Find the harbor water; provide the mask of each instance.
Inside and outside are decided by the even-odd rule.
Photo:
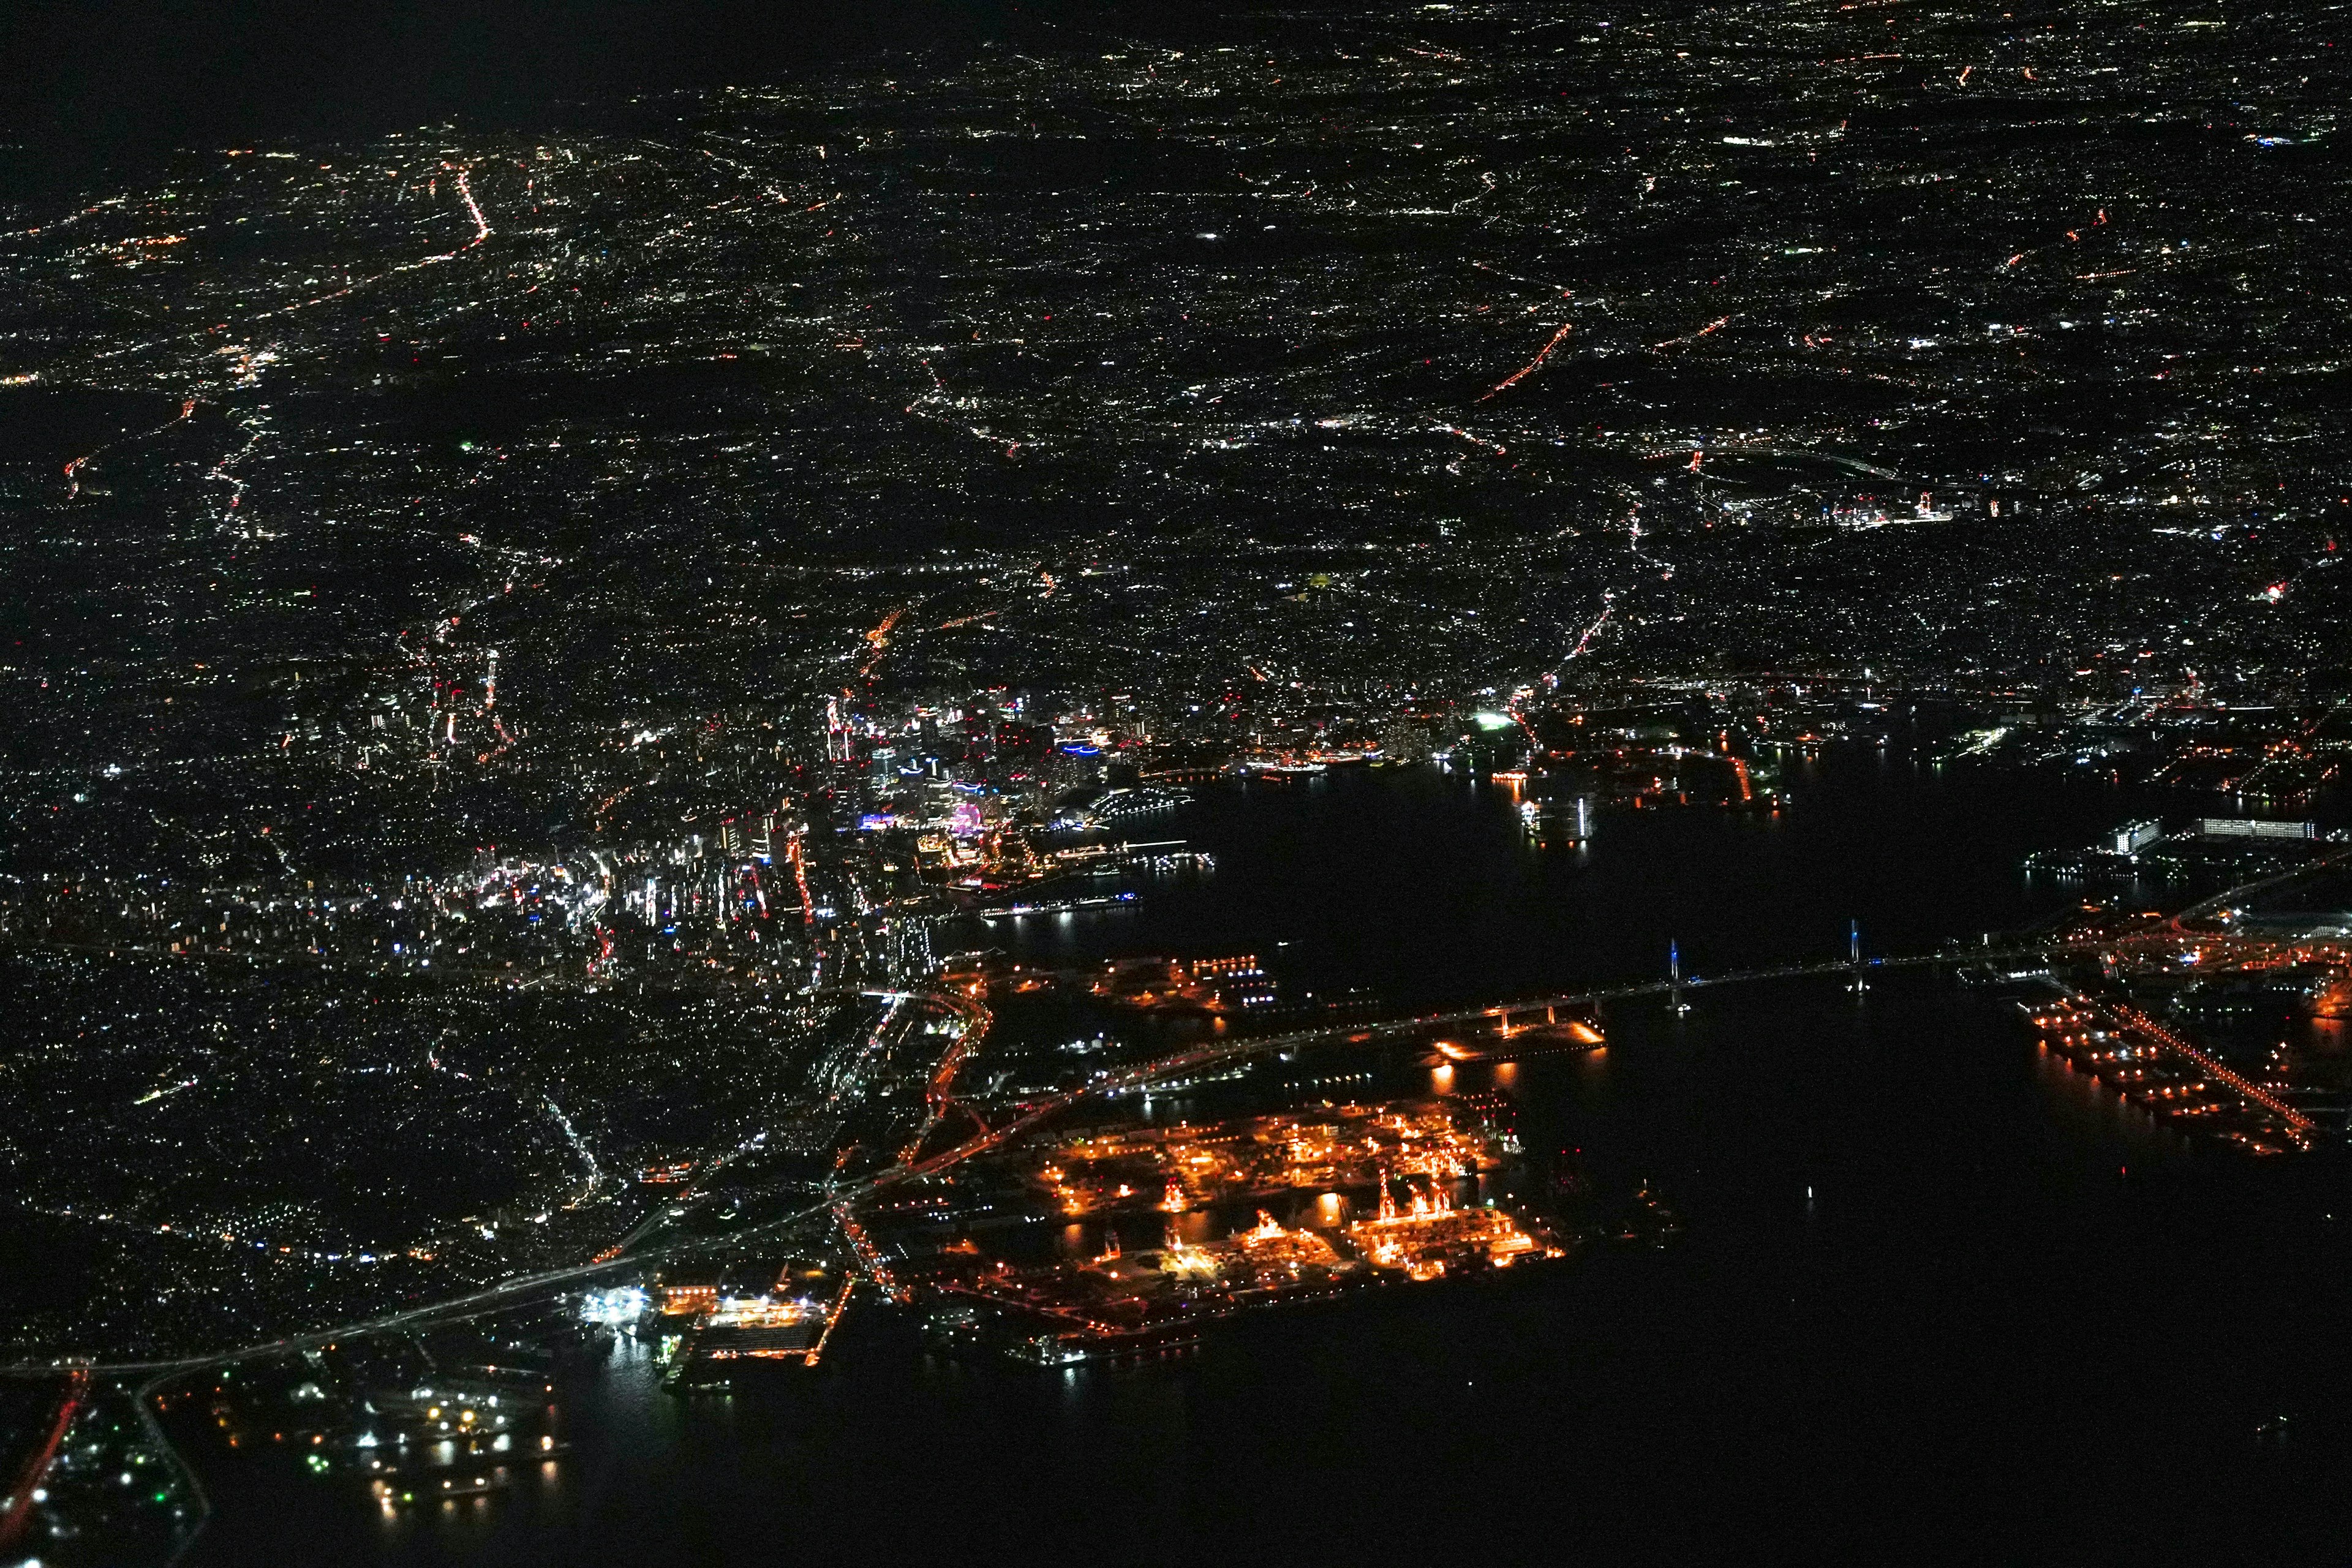
[[[1135,1367],[1031,1371],[929,1356],[911,1315],[867,1302],[851,1312],[820,1367],[727,1396],[666,1394],[646,1350],[628,1340],[565,1364],[557,1381],[568,1451],[497,1496],[388,1514],[342,1483],[195,1447],[217,1513],[187,1562],[700,1564],[772,1555],[1109,1561],[1339,1561],[1360,1553],[1672,1562],[1760,1552],[2017,1562],[2265,1560],[2343,1541],[2336,1488],[2352,1458],[2352,1356],[2336,1328],[2352,1268],[2352,1198],[2335,1154],[2263,1163],[2198,1152],[2039,1049],[2009,999],[1926,973],[1885,976],[1859,999],[1833,977],[1699,991],[1679,1017],[1656,1000],[1612,1005],[1604,1051],[1453,1069],[1429,1090],[1508,1095],[1531,1153],[1572,1148],[1604,1193],[1653,1184],[1687,1224],[1672,1246],[1614,1247],[1485,1278],[1383,1290],[1215,1325],[1196,1350]],[[1467,1000],[1657,975],[1671,937],[1695,973],[1837,955],[1854,920],[1874,951],[1919,951],[2049,916],[2076,895],[2022,879],[2026,850],[2078,842],[2143,805],[2099,786],[1940,774],[1866,752],[1790,772],[1784,812],[1610,811],[1586,849],[1528,850],[1507,793],[1433,769],[1213,793],[1174,826],[1218,858],[1213,877],[1150,889],[1129,909],[1003,924],[989,938],[1024,960],[1064,963],[1128,953],[1266,952],[1300,989],[1368,989],[1397,1001]]]

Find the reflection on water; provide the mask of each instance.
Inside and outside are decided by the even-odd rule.
[[[1173,826],[1216,858],[1214,876],[1156,885],[1146,899],[1120,910],[970,927],[960,940],[1004,946],[1022,963],[1078,965],[1118,954],[1255,952],[1304,988],[1333,994],[1364,986],[1397,1001],[1451,1000],[1562,990],[1601,982],[1663,977],[1669,942],[1679,942],[1687,973],[1841,956],[1852,920],[1873,952],[1925,951],[2042,917],[2075,902],[2080,888],[2024,879],[2021,860],[2032,848],[2084,842],[2122,816],[2149,810],[2147,799],[2096,783],[1936,770],[1875,752],[1834,754],[1790,770],[1790,805],[1776,815],[1677,808],[1598,813],[1586,855],[1530,846],[1506,793],[1435,769],[1336,773],[1300,786],[1222,786],[1203,792]]]
[[[2352,1268],[2339,1160],[2251,1164],[2186,1153],[2178,1139],[2038,1048],[2006,1002],[1921,976],[1886,978],[1859,1001],[1831,981],[1693,993],[1687,1016],[1654,1004],[1612,1005],[1606,1051],[1444,1066],[1319,1093],[1506,1093],[1529,1151],[1580,1150],[1576,1178],[1612,1203],[1652,1183],[1688,1224],[1682,1241],[1218,1324],[1198,1352],[1135,1369],[1037,1373],[927,1357],[908,1317],[861,1300],[818,1369],[717,1400],[665,1394],[645,1349],[625,1342],[562,1374],[566,1457],[485,1506],[375,1523],[336,1489],[200,1452],[220,1511],[190,1561],[697,1564],[773,1550],[1151,1562],[1432,1556],[1683,1558],[1787,1546],[1815,1556],[2272,1558],[2334,1538],[2336,1482],[2351,1460],[2352,1351],[2337,1322]],[[1881,948],[1917,947],[2024,918],[2040,906],[2013,869],[2023,847],[2086,838],[2116,805],[2095,792],[1996,797],[1874,763],[1874,793],[1815,777],[1778,820],[1660,811],[1598,821],[1589,865],[1529,854],[1502,795],[1426,776],[1213,802],[1195,829],[1219,855],[1218,877],[1118,917],[1059,920],[1020,957],[1293,947],[1312,981],[1483,996],[1660,970],[1671,934],[1696,972],[1841,951],[1849,917]],[[1041,1253],[1099,1254],[1103,1225],[1034,1226]],[[1186,1242],[1207,1242],[1234,1218],[1201,1211],[1173,1220]],[[1158,1246],[1166,1216],[1145,1215],[1122,1246]],[[1292,1198],[1319,1219],[1346,1213],[1338,1193]],[[2340,1053],[2344,1021],[2312,1026]]]
[[[2288,1283],[2343,1278],[2345,1249],[2309,1181],[2320,1163],[2258,1169],[2181,1154],[2177,1140],[2037,1049],[2003,1003],[1917,979],[1883,984],[1859,1010],[1831,983],[1713,994],[1679,1021],[1657,1006],[1615,1008],[1609,1069],[1582,1056],[1455,1067],[1458,1091],[1509,1088],[1529,1149],[1580,1148],[1595,1186],[1621,1197],[1648,1180],[1689,1222],[1676,1249],[1607,1254],[1485,1281],[1421,1287],[1219,1326],[1198,1352],[1134,1370],[1040,1373],[927,1359],[904,1319],[863,1304],[818,1372],[718,1402],[662,1394],[643,1349],[626,1343],[564,1377],[567,1433],[579,1446],[547,1485],[380,1528],[362,1547],[338,1532],[351,1500],[298,1485],[259,1508],[249,1481],[222,1480],[220,1526],[192,1562],[236,1563],[315,1536],[357,1562],[563,1562],[572,1551],[652,1564],[701,1563],[730,1539],[807,1539],[840,1526],[842,1499],[923,1500],[858,1513],[861,1541],[877,1550],[940,1551],[941,1514],[1018,1536],[1027,1552],[1072,1555],[1149,1521],[1151,1543],[1133,1559],[1167,1562],[1242,1538],[1305,1553],[1475,1537],[1534,1552],[1564,1510],[1594,1548],[1638,1546],[1653,1513],[1695,1496],[1776,1496],[1789,1530],[1830,1516],[1900,1532],[1906,1488],[1998,1496],[2101,1454],[2101,1486],[2035,1502],[2050,1528],[2165,1546],[2168,1528],[2194,1533],[2202,1505],[2168,1479],[2189,1467],[2263,1499],[2274,1524],[2294,1519],[2293,1463],[2254,1447],[2256,1425],[2286,1411],[2318,1464],[2341,1460],[2324,1411],[2352,1382],[2327,1332],[2336,1297]],[[2287,1363],[2210,1352],[2216,1328],[2253,1315],[2264,1341],[2318,1347]],[[1501,1461],[1546,1503],[1496,1519],[1483,1479]],[[1053,1225],[1054,1250],[1100,1251],[1102,1227]],[[1202,1212],[1177,1220],[1190,1240],[1230,1222]],[[1165,1216],[1146,1215],[1135,1245],[1154,1245]],[[1408,1454],[1412,1489],[1381,1481]],[[1339,1194],[1307,1193],[1300,1205],[1328,1213]]]

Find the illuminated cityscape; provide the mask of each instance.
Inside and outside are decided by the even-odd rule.
[[[381,21],[37,18],[40,94],[0,134],[0,507],[6,552],[0,862],[0,1566],[714,1561],[759,1549],[1250,1558],[1403,1550],[1687,1559],[1726,1552],[2213,1561],[2339,1553],[2352,1365],[2336,1327],[2352,1258],[2352,364],[2339,13],[2324,7],[1517,5],[948,6],[648,19],[618,0],[453,16],[405,0]]]

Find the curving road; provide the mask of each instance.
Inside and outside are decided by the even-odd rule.
[[[815,1220],[907,1181],[935,1174],[1013,1142],[1063,1111],[1095,1097],[1139,1089],[1168,1077],[1248,1058],[1339,1041],[1355,1044],[1390,1043],[1433,1028],[1496,1020],[1528,1012],[1669,994],[1678,983],[1663,980],[1534,997],[1370,1023],[1356,1021],[1194,1047],[1124,1069],[1106,1070],[1087,1082],[1026,1106],[1018,1116],[929,1157],[902,1163],[834,1187],[823,1198],[773,1219],[717,1237],[684,1238],[638,1251],[520,1276],[433,1303],[231,1349],[181,1357],[106,1362],[71,1359],[0,1364],[0,1374],[54,1373],[71,1365],[100,1374],[162,1376],[281,1356],[341,1341],[473,1316],[517,1301],[663,1262],[731,1249]],[[2042,958],[2113,944],[2053,942],[1998,950],[1967,950],[1865,961],[1862,972]],[[1686,992],[1775,980],[1854,973],[1856,965],[1842,960],[1738,971],[1707,977],[1685,976],[1678,984]],[[967,997],[946,993],[877,993],[895,1000],[920,997],[955,1012],[967,1022],[947,1054],[957,1058],[966,1035],[985,1028],[989,1012]]]

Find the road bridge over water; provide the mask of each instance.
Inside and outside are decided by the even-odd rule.
[[[1438,1029],[1492,1026],[1500,1034],[1511,1022],[1605,1004],[1782,980],[2046,960],[2092,944],[2052,943],[1997,950],[1948,950],[1931,954],[1803,963],[1657,980],[1462,1007],[1375,1022],[1351,1020],[1276,1034],[1218,1040],[1115,1070],[1020,1108],[1012,1118],[928,1157],[913,1159],[834,1186],[822,1197],[773,1219],[717,1236],[682,1237],[571,1266],[530,1272],[427,1304],[214,1352],[112,1362],[75,1358],[0,1364],[0,1374],[54,1374],[72,1367],[113,1376],[147,1378],[151,1387],[181,1374],[320,1349],[347,1340],[459,1321],[656,1264],[728,1252],[773,1238],[912,1180],[934,1175],[1013,1143],[1078,1104],[1247,1059],[1320,1046],[1398,1044]],[[873,993],[887,1000],[932,1000],[964,1022],[947,1053],[960,1060],[966,1038],[987,1027],[988,1012],[961,994]]]

